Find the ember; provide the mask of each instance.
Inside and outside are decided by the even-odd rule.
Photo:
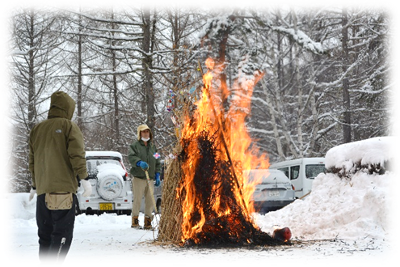
[[[202,98],[196,103],[196,107],[186,119],[180,143],[182,150],[179,158],[181,162],[182,178],[180,185],[177,191],[177,198],[181,201],[183,221],[181,226],[182,232],[181,242],[187,245],[228,246],[236,245],[273,245],[284,244],[282,240],[275,239],[260,230],[255,224],[251,215],[254,210],[251,199],[257,179],[251,182],[244,176],[243,171],[256,168],[269,168],[267,155],[259,153],[257,147],[253,145],[245,125],[245,119],[249,113],[253,88],[258,79],[262,77],[262,73],[243,78],[234,84],[236,95],[231,102],[228,112],[224,114],[226,103],[221,103],[226,100],[231,90],[224,88],[213,89],[212,85],[214,61],[207,60],[208,71],[203,77],[205,85],[202,94]]]

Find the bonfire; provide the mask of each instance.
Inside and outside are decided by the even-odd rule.
[[[248,75],[240,70],[239,77],[230,89],[226,88],[225,84],[214,80],[221,72],[211,58],[206,60],[207,72],[203,76],[203,86],[200,99],[194,105],[187,108],[186,113],[182,115],[182,127],[179,137],[179,141],[175,149],[176,158],[169,162],[165,174],[162,205],[163,215],[160,222],[158,239],[163,242],[170,242],[188,246],[196,245],[205,246],[281,245],[289,240],[274,238],[264,232],[256,225],[252,216],[254,209],[251,199],[256,185],[262,178],[257,176],[251,180],[245,174],[247,170],[256,169],[267,169],[269,165],[268,156],[260,151],[254,144],[248,133],[245,122],[250,113],[251,98],[255,84],[264,75],[259,71]],[[230,104],[226,103],[229,96]]]

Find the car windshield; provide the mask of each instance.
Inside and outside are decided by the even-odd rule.
[[[308,164],[310,165],[306,165],[306,178],[310,179],[314,179],[317,175],[324,172],[325,170],[325,165],[323,164]]]
[[[120,166],[122,165],[117,160],[113,159],[106,159],[102,158],[100,159],[87,159],[87,168],[89,176],[93,176],[97,174],[98,172],[98,166],[105,164],[112,164]]]

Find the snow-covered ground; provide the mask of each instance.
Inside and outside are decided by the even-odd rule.
[[[75,264],[79,266],[121,264],[135,265],[140,264],[157,264],[169,266],[197,265],[204,264],[238,266],[256,264],[257,266],[283,264],[295,264],[295,266],[318,266],[322,264],[352,264],[374,266],[392,261],[396,255],[394,217],[397,209],[391,196],[394,191],[390,183],[398,176],[391,172],[381,175],[368,175],[362,171],[353,176],[351,180],[341,179],[333,174],[321,174],[314,180],[312,192],[305,200],[298,200],[282,209],[265,215],[254,214],[255,220],[264,232],[272,233],[275,227],[287,226],[291,229],[293,245],[277,247],[202,249],[194,248],[183,248],[159,244],[154,241],[158,232],[130,229],[131,217],[124,215],[105,214],[98,216],[78,215],[76,219],[73,244],[64,264]],[[6,225],[3,229],[7,229],[7,243],[5,260],[12,260],[19,264],[39,265],[35,215],[35,201],[28,202],[28,193],[8,194],[5,198],[7,204],[11,207]],[[350,149],[352,157],[360,157],[360,153],[354,153],[354,146],[359,144],[336,148],[335,152],[327,153],[327,162],[336,157],[336,166],[348,166],[350,158],[338,157]],[[376,147],[377,140],[366,140],[363,144],[361,159],[378,160],[367,152],[369,148]],[[379,162],[383,162],[391,158],[385,154],[372,152],[379,156]],[[391,141],[387,138],[382,138],[382,144]],[[143,213],[139,220],[143,225]]]

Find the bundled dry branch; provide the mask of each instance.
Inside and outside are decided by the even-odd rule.
[[[164,242],[189,246],[193,245],[213,247],[253,245],[280,245],[286,243],[280,240],[275,239],[260,230],[255,224],[251,216],[253,208],[250,199],[253,191],[242,171],[258,167],[268,167],[268,162],[263,155],[257,156],[257,149],[248,150],[251,146],[251,139],[246,130],[245,119],[251,101],[239,102],[234,100],[228,108],[229,117],[224,116],[224,104],[220,101],[215,102],[213,98],[220,99],[218,92],[226,92],[227,88],[217,88],[215,96],[211,94],[213,76],[210,69],[204,76],[204,85],[201,98],[193,105],[186,101],[179,115],[181,129],[177,133],[178,143],[175,149],[175,158],[168,164],[164,183],[162,205],[162,216],[159,229],[159,241]],[[250,97],[256,78],[241,84],[241,91]],[[213,60],[206,60],[207,67],[212,68]]]
[[[179,244],[181,241],[181,235],[182,213],[180,200],[177,196],[176,190],[181,182],[181,172],[180,161],[176,159],[168,162],[164,176],[164,180],[162,194],[162,206],[161,204],[162,215],[160,220],[159,229],[158,241],[165,243]],[[177,148],[179,150],[179,143]]]
[[[236,186],[229,161],[218,158],[217,148],[220,147],[218,139],[218,133],[209,134],[209,132],[203,131],[196,140],[182,140],[182,149],[179,144],[176,149],[181,151],[179,157],[169,162],[166,170],[163,190],[162,211],[162,216],[160,221],[158,241],[171,244],[190,246],[196,245],[200,246],[215,247],[259,245],[282,245],[284,242],[274,239],[266,233],[262,232],[259,228],[254,226],[248,214],[243,209],[234,194],[232,188]],[[201,218],[201,211],[205,216],[205,223],[200,232],[196,234],[195,238],[186,240],[184,244],[182,242],[182,230],[181,228],[183,217],[180,201],[185,198],[186,191],[177,191],[185,181],[182,179],[181,164],[185,162],[188,153],[192,152],[188,150],[190,142],[196,142],[200,152],[198,156],[199,160],[196,170],[194,180],[198,202],[195,206],[202,207],[191,215],[191,225],[196,225]],[[230,210],[229,214],[221,216],[212,209],[217,198],[223,210]],[[236,165],[236,168],[240,169],[240,166]],[[220,187],[216,190],[216,185]],[[215,195],[220,193],[220,197]]]
[[[243,207],[232,189],[236,186],[235,178],[230,161],[218,158],[218,148],[221,147],[218,133],[211,133],[204,131],[199,134],[198,140],[182,140],[183,148],[181,157],[183,163],[186,159],[185,154],[191,152],[187,150],[191,142],[196,142],[200,152],[197,167],[194,178],[194,183],[196,191],[198,203],[194,204],[200,209],[195,211],[191,218],[191,225],[196,225],[201,219],[201,212],[205,215],[205,223],[202,228],[193,239],[186,240],[185,245],[195,245],[216,247],[227,246],[260,245],[279,245],[284,243],[274,239],[253,225],[248,213]],[[218,214],[214,209],[215,201],[219,201],[219,209],[229,211],[229,214],[223,215]],[[241,169],[240,165],[236,164],[236,169]]]
[[[274,245],[283,244],[283,242],[279,242],[257,228],[253,226],[247,213],[240,204],[232,189],[235,185],[235,179],[230,161],[226,161],[218,158],[217,150],[220,145],[218,145],[218,132],[210,136],[210,133],[203,131],[197,140],[183,140],[183,144],[188,144],[183,148],[182,161],[185,162],[185,153],[190,153],[190,151],[185,150],[190,142],[196,142],[201,152],[199,156],[199,161],[194,179],[199,202],[196,206],[200,207],[205,215],[206,222],[201,231],[195,236],[196,242],[192,239],[186,240],[185,245],[211,248],[232,247],[252,246],[257,245]],[[230,210],[230,214],[221,216],[212,209],[217,199],[220,201],[221,210]],[[200,220],[200,210],[197,210],[192,217],[192,225],[196,225],[197,221]],[[221,187],[218,191],[221,196],[216,196],[215,184]]]

